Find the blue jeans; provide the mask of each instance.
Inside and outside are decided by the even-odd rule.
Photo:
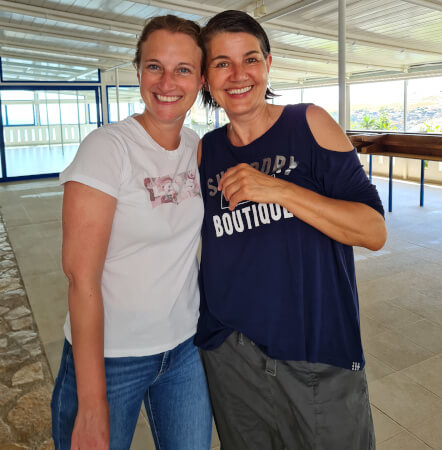
[[[156,355],[141,357],[129,357],[105,358],[105,366],[107,397],[110,409],[110,450],[129,450],[142,402],[144,402],[156,447],[162,450],[210,450],[212,426],[212,417],[209,397],[204,373],[197,348],[193,344],[193,337],[173,349]],[[78,407],[74,362],[71,344],[65,341],[59,373],[56,380],[51,403],[52,415],[52,434],[56,450],[70,450],[71,437]]]

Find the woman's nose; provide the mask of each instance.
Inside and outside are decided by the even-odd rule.
[[[237,64],[233,66],[232,71],[232,77],[235,81],[239,81],[246,80],[248,77],[248,75],[245,69],[242,64]]]
[[[169,90],[175,87],[175,85],[174,74],[167,71],[164,71],[161,76],[161,78],[159,84],[162,90]]]

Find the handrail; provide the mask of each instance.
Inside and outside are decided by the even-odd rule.
[[[370,181],[372,176],[372,156],[374,155],[390,157],[389,170],[389,194],[388,211],[392,212],[393,168],[393,157],[417,159],[421,160],[420,195],[420,206],[424,206],[424,178],[425,160],[442,161],[442,134],[417,134],[374,132],[361,133],[349,131],[347,135],[359,153],[369,155],[369,175]]]
[[[349,138],[359,153],[386,156],[392,156],[424,160],[442,161],[442,135],[430,134],[432,135],[422,134],[376,133],[360,133],[354,134],[351,132],[347,132]]]

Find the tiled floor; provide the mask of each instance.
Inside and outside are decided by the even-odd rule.
[[[359,248],[355,249],[361,313],[361,322],[367,362],[367,373],[379,450],[405,450],[442,449],[442,189],[427,187],[425,208],[418,207],[419,192],[418,185],[394,182],[394,211],[386,216],[389,232],[387,244],[381,251],[374,253]],[[62,191],[55,180],[10,183],[0,185],[0,201],[1,209],[18,262],[33,311],[53,373],[57,370],[63,338],[62,328],[67,306],[67,288],[60,262],[61,235],[60,230]],[[154,449],[145,416],[141,415],[132,447],[132,449]],[[387,184],[385,180],[375,179],[384,202],[387,198]],[[219,448],[216,439],[213,448]]]

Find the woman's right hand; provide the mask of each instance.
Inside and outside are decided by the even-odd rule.
[[[87,450],[91,449],[102,450],[108,450],[110,443],[109,408],[107,399],[97,404],[91,405],[86,405],[83,407],[79,407],[74,426],[71,441],[71,450]]]

